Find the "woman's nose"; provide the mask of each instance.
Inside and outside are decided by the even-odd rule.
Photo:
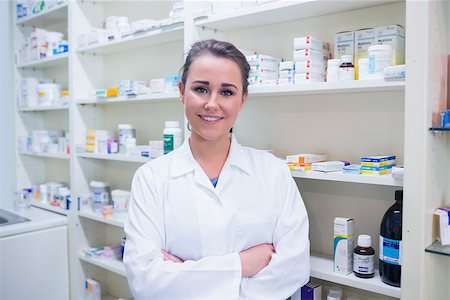
[[[204,106],[205,110],[216,110],[218,106],[217,100],[217,95],[215,94],[210,94],[210,97],[208,97],[207,101]]]

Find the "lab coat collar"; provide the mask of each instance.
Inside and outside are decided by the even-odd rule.
[[[194,171],[198,164],[194,157],[191,151],[188,138],[186,139],[180,148],[173,152],[174,157],[171,166],[170,165],[172,177],[178,177],[188,173]],[[231,144],[230,149],[227,160],[229,165],[234,166],[249,174],[251,170],[249,160],[250,158],[246,152],[243,148],[237,141],[234,135],[230,133],[231,137]]]

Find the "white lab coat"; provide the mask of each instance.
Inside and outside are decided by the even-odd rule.
[[[124,258],[130,288],[135,299],[203,299],[207,300],[226,299],[272,300],[288,298],[300,287],[308,282],[310,273],[309,255],[308,220],[305,206],[295,183],[285,163],[268,152],[242,147],[233,136],[228,157],[221,172],[215,189],[204,171],[193,157],[188,141],[170,154],[147,163],[138,169],[133,179],[128,219],[124,227],[127,237]],[[272,243],[276,250],[268,266],[253,277],[242,278],[239,252],[261,243]],[[183,260],[183,264],[164,260],[161,248]]]

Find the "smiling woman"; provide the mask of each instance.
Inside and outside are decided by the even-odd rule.
[[[245,103],[247,96],[249,66],[243,54],[230,43],[211,40],[196,42],[187,56],[179,85],[181,101],[184,106],[186,117],[192,128],[192,135],[180,148],[139,168],[133,180],[129,217],[125,225],[127,239],[124,258],[130,287],[136,299],[172,299],[176,297],[186,299],[286,299],[309,280],[309,258],[308,219],[303,201],[286,165],[272,154],[241,146],[233,135],[229,133]]]

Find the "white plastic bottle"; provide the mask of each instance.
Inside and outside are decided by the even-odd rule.
[[[392,48],[390,45],[373,45],[368,48],[369,76],[373,79],[384,79],[383,69],[391,64]]]
[[[338,287],[334,286],[332,287],[330,287],[327,297],[327,300],[341,300],[342,298],[342,289]]]
[[[339,81],[339,68],[341,64],[341,60],[339,59],[329,59],[327,62],[327,70],[326,81],[329,82],[335,82]]]
[[[342,55],[341,60],[341,64],[339,68],[339,80],[342,81],[351,81],[355,80],[355,77],[354,66],[352,62],[352,56],[350,55]]]
[[[174,150],[179,147],[182,143],[182,131],[180,127],[179,129],[179,122],[177,121],[166,121],[165,123],[165,127],[163,131],[164,149],[164,154],[166,154]]]

